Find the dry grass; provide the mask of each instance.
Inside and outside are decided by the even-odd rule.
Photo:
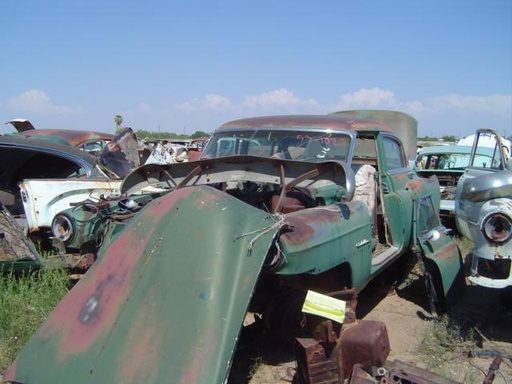
[[[426,369],[442,376],[462,383],[473,384],[482,383],[482,374],[480,370],[469,366],[468,352],[477,347],[477,341],[474,330],[463,333],[458,325],[452,322],[447,316],[430,321],[422,333],[417,351]]]

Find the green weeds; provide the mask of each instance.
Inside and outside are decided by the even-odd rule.
[[[12,274],[0,274],[0,375],[13,362],[16,356],[29,338],[62,298],[68,290],[69,280],[67,272],[59,266],[45,266],[41,270],[20,276],[16,276]]]

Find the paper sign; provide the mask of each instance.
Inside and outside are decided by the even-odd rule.
[[[312,291],[308,291],[302,308],[302,312],[317,315],[337,322],[341,324],[344,322],[346,303],[345,301],[328,296]]]

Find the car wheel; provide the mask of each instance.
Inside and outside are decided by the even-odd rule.
[[[502,288],[500,292],[500,303],[506,310],[511,311],[512,311],[512,286],[507,286],[509,287]]]
[[[271,301],[267,305],[263,313],[263,321],[272,336],[286,343],[292,343],[296,337],[304,336],[306,332],[305,330],[306,320],[305,315],[302,311],[302,307],[305,299],[306,292],[296,289],[283,287],[278,290]]]
[[[441,275],[435,263],[428,260],[425,263],[426,274],[425,275],[426,281],[425,281],[427,292],[427,297],[431,312],[432,315],[437,316],[441,315],[446,313],[446,302],[443,288]]]

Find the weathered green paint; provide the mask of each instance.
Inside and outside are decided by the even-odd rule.
[[[331,114],[335,115],[368,119],[385,123],[402,142],[408,159],[413,161],[416,157],[417,151],[417,128],[418,122],[414,117],[399,111],[383,110],[375,110],[370,109],[366,110],[358,110],[338,111]]]
[[[39,384],[61,382],[86,383],[221,383],[227,375],[243,318],[268,247],[279,228],[272,216],[249,206],[215,189],[205,186],[196,188],[183,188],[157,200],[144,210],[114,241],[103,256],[70,292],[31,339],[3,380]]]
[[[105,231],[110,230],[109,225],[113,221],[121,221],[123,214],[127,218],[131,218],[136,209],[132,211],[122,208],[123,200],[99,201],[96,206],[91,202],[78,203],[74,206],[59,213],[59,215],[65,216],[72,224],[73,230],[73,234],[65,243],[66,250],[70,253],[79,253],[80,251],[91,252],[96,252],[96,248],[102,243],[106,235]],[[132,202],[140,207],[162,195],[164,193],[155,193],[151,194],[142,194],[129,197]]]
[[[151,164],[134,170],[123,182],[122,192],[130,194],[141,187],[156,184],[167,184],[171,191],[150,204],[122,226],[110,221],[99,260],[57,308],[24,349],[6,377],[24,382],[48,383],[72,377],[74,382],[219,383],[226,379],[245,311],[249,308],[265,315],[280,333],[294,327],[295,311],[300,311],[285,300],[276,300],[291,316],[276,319],[267,309],[279,292],[275,287],[332,292],[350,286],[359,290],[405,253],[435,266],[440,272],[444,292],[449,291],[460,269],[460,258],[456,247],[448,236],[442,234],[439,243],[427,236],[431,229],[444,230],[439,223],[439,185],[436,180],[421,179],[410,168],[401,143],[387,123],[347,115],[313,116],[315,115],[263,117],[234,121],[219,127],[219,136],[213,135],[204,153],[212,157],[190,163],[166,165]],[[372,165],[375,172],[365,183],[377,192],[370,201],[355,195],[355,171],[360,164]],[[317,144],[336,144],[306,161],[298,160]],[[396,125],[411,137],[415,137],[416,121],[405,114],[406,126]],[[284,146],[291,159],[262,158],[262,153],[286,153],[279,148]],[[399,113],[385,114],[395,120]],[[338,159],[336,149],[345,148]],[[289,139],[295,139],[295,148],[290,144]]]
[[[421,246],[425,257],[435,263],[442,277],[441,283],[445,297],[447,297],[450,289],[461,271],[460,266],[460,257],[456,257],[452,256],[460,254],[456,246],[447,234],[440,234],[440,239],[433,241],[428,241]]]
[[[304,273],[319,274],[343,263],[353,264],[353,271],[364,274],[367,281],[370,266],[371,250],[371,220],[366,207],[363,203],[356,201],[344,203],[293,213],[286,215],[286,219],[296,230],[284,233],[279,238],[288,262],[277,273],[284,275],[290,275]],[[353,257],[353,252],[360,247],[362,253],[359,258]],[[365,244],[358,246],[365,239],[369,241]],[[360,257],[364,260],[362,264]]]

